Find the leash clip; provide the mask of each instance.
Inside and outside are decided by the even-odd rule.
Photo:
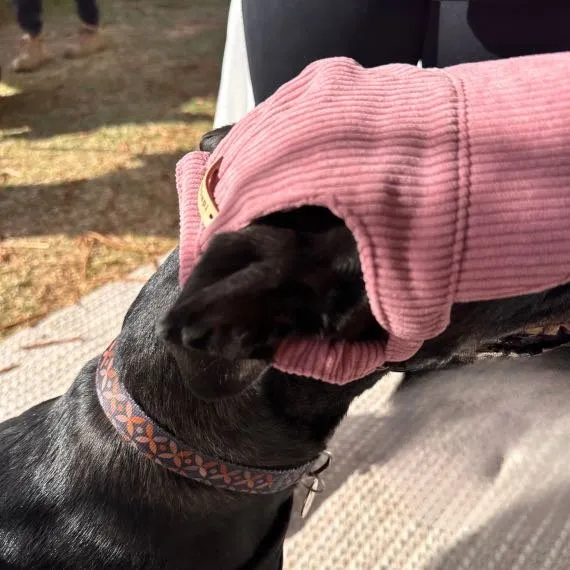
[[[331,452],[327,450],[320,453],[319,459],[314,462],[317,463],[320,459],[324,458],[323,462],[315,467],[306,474],[306,479],[303,483],[307,490],[301,510],[301,518],[305,519],[311,509],[316,495],[322,493],[326,487],[321,475],[331,464],[333,456]]]

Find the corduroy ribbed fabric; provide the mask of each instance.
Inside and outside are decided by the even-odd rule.
[[[181,209],[181,282],[185,281],[192,267],[214,233],[238,230],[264,214],[305,205],[324,205],[343,220],[355,236],[372,313],[389,334],[388,345],[329,343],[319,340],[289,339],[281,345],[273,365],[282,370],[338,383],[356,379],[388,362],[404,361],[415,353],[424,341],[439,335],[448,325],[452,303],[502,298],[540,291],[570,281],[570,224],[565,220],[570,211],[570,52],[463,65],[445,69],[424,69],[398,64],[366,70],[350,59],[335,58],[314,63],[236,125],[212,155],[191,152],[178,163],[177,180]],[[202,228],[197,211],[196,192],[207,167],[221,158],[219,177],[213,194],[220,213],[209,227]]]

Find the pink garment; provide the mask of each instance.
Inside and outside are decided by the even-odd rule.
[[[570,52],[424,70],[402,64],[365,69],[349,59],[337,58],[316,62],[245,117],[225,138],[210,158],[206,153],[189,153],[178,163],[177,176],[181,214],[181,283],[215,232],[239,230],[263,214],[304,205],[324,205],[343,220],[355,236],[372,313],[389,335],[387,345],[330,343],[308,339],[287,339],[277,352],[275,368],[340,384],[356,379],[384,364],[406,360],[420,348],[423,342],[440,334],[448,326],[452,303],[494,299],[541,291],[570,281],[570,97]],[[206,229],[201,225],[196,206],[197,189],[208,166],[222,158],[214,198],[220,213]]]

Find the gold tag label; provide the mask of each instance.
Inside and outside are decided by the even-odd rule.
[[[219,159],[209,168],[201,182],[198,192],[198,209],[201,220],[204,226],[206,227],[210,225],[218,214],[218,210],[214,200],[214,187],[218,180],[218,173],[221,161],[221,159]]]

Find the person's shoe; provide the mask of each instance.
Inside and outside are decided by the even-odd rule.
[[[65,48],[63,56],[67,58],[80,58],[88,56],[103,50],[106,46],[106,42],[98,27],[91,27],[84,24],[80,30],[76,41]]]
[[[22,37],[21,44],[20,53],[11,63],[11,69],[16,72],[30,72],[36,70],[53,59],[53,55],[46,50],[40,36],[32,37],[27,34]]]

